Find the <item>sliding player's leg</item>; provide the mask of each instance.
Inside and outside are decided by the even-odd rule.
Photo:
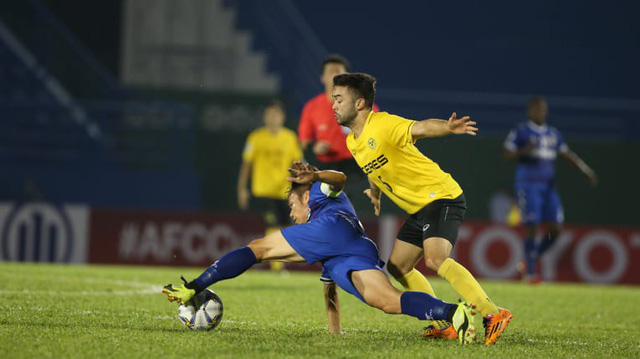
[[[447,303],[426,293],[409,291],[402,292],[393,287],[387,276],[382,271],[374,269],[370,270],[352,271],[350,281],[357,292],[366,303],[389,314],[405,314],[421,320],[442,320],[451,322],[458,335],[461,344],[468,344],[475,338],[475,331],[471,307],[467,302],[456,304]],[[349,283],[343,285],[349,286]]]
[[[230,279],[235,277],[243,273],[256,263],[271,261],[276,260],[286,262],[302,262],[304,260],[289,244],[279,231],[271,234],[263,238],[252,241],[249,245],[232,251],[224,255],[217,261],[204,271],[201,275],[191,282],[179,285],[174,285],[170,284],[164,287],[163,293],[167,294],[169,300],[184,303],[189,300],[196,294],[211,285],[221,280]]]

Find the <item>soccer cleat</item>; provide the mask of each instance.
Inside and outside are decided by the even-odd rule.
[[[527,272],[526,264],[523,260],[517,264],[516,268],[520,278],[521,278],[522,282],[528,283],[532,285],[536,285],[542,283],[542,280],[538,274],[529,275]]]
[[[537,285],[542,283],[542,279],[537,275],[532,275],[534,276],[530,276],[526,279],[530,285]]]
[[[474,324],[472,306],[469,302],[464,301],[457,304],[457,308],[453,315],[452,324],[453,329],[457,335],[461,345],[466,345],[475,340],[475,336],[476,330]]]
[[[483,319],[483,323],[485,328],[485,345],[490,345],[495,343],[499,339],[506,328],[509,324],[513,317],[512,313],[508,310],[503,308],[499,308],[499,313],[494,315],[489,315]]]
[[[195,290],[187,288],[183,284],[175,286],[168,284],[163,288],[162,293],[166,294],[169,301],[172,302],[176,301],[180,304],[184,304],[192,298],[196,294]]]
[[[458,333],[454,329],[451,323],[447,321],[443,320],[436,320],[423,329],[426,331],[419,336],[426,339],[458,339]]]

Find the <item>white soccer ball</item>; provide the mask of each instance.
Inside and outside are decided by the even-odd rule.
[[[178,308],[178,317],[183,324],[188,328],[192,330],[210,330],[216,328],[219,324],[223,315],[223,305],[219,296],[209,289],[205,289],[185,304],[181,304]]]

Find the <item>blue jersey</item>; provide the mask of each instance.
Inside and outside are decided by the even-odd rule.
[[[307,223],[296,225],[282,229],[281,233],[294,250],[310,264],[320,262],[323,267],[322,280],[327,281],[333,280],[343,289],[364,301],[361,295],[357,291],[350,280],[349,273],[354,271],[375,269],[379,270],[385,265],[379,258],[377,247],[367,236],[350,202],[345,194],[341,192],[336,193],[331,191],[330,186],[324,183],[316,182],[311,186],[309,204],[310,212]]]
[[[332,192],[329,185],[317,182],[311,186],[309,204],[310,212],[307,223],[296,225],[282,229],[281,233],[294,249],[299,254],[309,263],[323,262],[333,257],[343,255],[360,255],[362,249],[373,243],[366,235],[362,226],[350,202],[345,194],[341,192],[336,193]]]
[[[522,220],[525,225],[535,225],[543,222],[562,223],[564,219],[563,207],[554,182],[555,172],[554,164],[558,154],[569,150],[560,133],[556,128],[545,125],[540,126],[530,121],[518,126],[510,132],[504,144],[505,148],[512,151],[517,151],[531,144],[535,146],[533,151],[529,155],[518,158],[515,177],[515,192],[522,216]]]
[[[524,148],[530,144],[534,144],[535,148],[529,155],[518,158],[515,179],[516,184],[537,183],[545,183],[549,184],[553,183],[555,174],[554,163],[557,157],[558,153],[566,152],[568,148],[564,142],[560,133],[556,128],[545,125],[538,125],[530,121],[519,125],[515,129],[511,130],[504,143],[505,148],[514,152]]]
[[[309,203],[310,212],[309,221],[312,221],[323,216],[337,213],[350,218],[356,222],[359,222],[354,209],[346,195],[342,192],[334,193],[328,184],[318,182],[311,185]]]

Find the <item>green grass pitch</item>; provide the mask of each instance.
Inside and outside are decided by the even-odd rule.
[[[180,273],[191,279],[201,271],[196,268],[174,268],[107,266],[73,266],[0,263],[0,346],[4,358],[91,358],[95,357],[186,358],[197,357],[272,358],[301,358],[312,357],[337,358],[508,357],[512,358],[603,357],[640,357],[640,288],[559,284],[532,286],[514,282],[482,281],[484,288],[497,304],[510,309],[516,317],[496,345],[487,347],[479,343],[461,348],[456,341],[423,340],[418,337],[423,323],[410,317],[388,315],[369,307],[341,290],[340,297],[344,335],[327,335],[322,283],[318,279],[319,273],[293,273],[286,275],[254,270],[234,279],[219,283],[213,287],[223,300],[225,308],[222,324],[215,330],[208,332],[191,332],[178,321],[176,305],[167,301],[160,291],[162,285],[178,281]],[[446,282],[430,277],[437,294],[445,300],[454,301],[458,298]]]

